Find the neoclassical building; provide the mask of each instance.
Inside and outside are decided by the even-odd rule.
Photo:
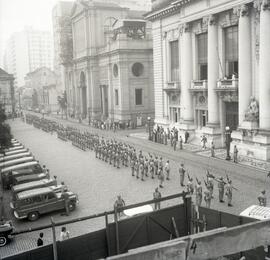
[[[264,0],[175,0],[152,0],[152,11],[145,16],[152,22],[154,61],[155,115],[155,122],[160,125],[177,127],[182,135],[186,129],[191,133],[191,142],[199,143],[201,134],[207,135],[209,144],[213,140],[217,146],[224,146],[225,136],[225,127],[229,126],[232,131],[233,145],[236,144],[240,154],[266,160],[270,160],[270,116],[269,112],[270,106],[270,0]]]
[[[154,117],[154,97],[152,39],[151,34],[151,23],[142,20],[142,12],[132,11],[126,8],[123,8],[116,4],[96,1],[78,1],[74,3],[71,15],[71,21],[73,40],[73,58],[71,62],[65,64],[66,70],[66,78],[65,82],[66,86],[68,103],[68,111],[70,115],[81,116],[87,120],[92,119],[97,119],[124,122],[132,121],[136,124],[145,121],[147,117]]]

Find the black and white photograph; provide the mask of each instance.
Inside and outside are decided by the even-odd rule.
[[[7,260],[248,260],[270,260],[270,0],[0,0],[0,259]]]

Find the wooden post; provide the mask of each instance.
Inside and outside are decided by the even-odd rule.
[[[53,241],[53,252],[54,260],[58,260],[57,250],[56,237],[55,228],[55,224],[52,217],[51,218],[52,229]]]
[[[115,227],[116,243],[116,250],[117,254],[120,254],[119,238],[119,232],[118,221],[117,212],[117,208],[116,206],[114,211],[115,223]]]
[[[108,216],[107,212],[105,212],[105,216],[106,230],[106,234],[107,248],[107,252],[108,256],[111,256],[111,252],[110,241],[110,234],[108,222]]]

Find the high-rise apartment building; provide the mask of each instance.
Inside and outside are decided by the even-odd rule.
[[[8,72],[13,74],[15,78],[15,86],[19,87],[24,85],[24,78],[27,73],[31,72],[40,67],[47,67],[53,69],[53,46],[52,37],[51,33],[47,31],[43,31],[35,30],[29,27],[22,30],[24,31],[14,33],[9,39],[6,48],[4,61],[5,61],[4,67]]]

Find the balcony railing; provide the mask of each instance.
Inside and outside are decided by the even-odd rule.
[[[238,88],[238,79],[220,79],[222,80],[218,80],[217,85],[217,90],[220,91],[236,91]]]
[[[192,91],[204,91],[204,90],[206,91],[208,87],[207,82],[207,80],[194,80],[191,82],[190,89]]]
[[[176,81],[171,81],[173,82],[167,82],[163,90],[166,91],[171,91],[180,92],[180,82]]]

